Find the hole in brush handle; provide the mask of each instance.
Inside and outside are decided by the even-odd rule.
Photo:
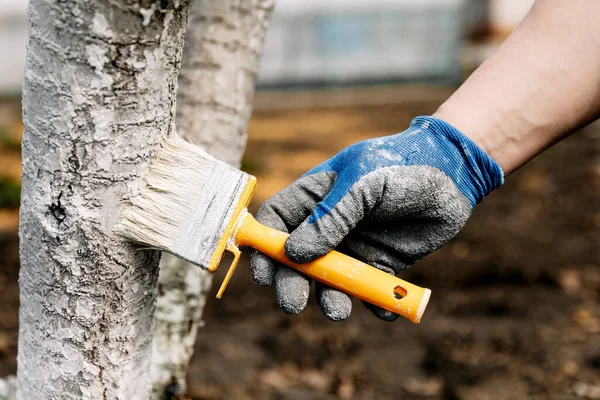
[[[394,297],[399,300],[404,298],[407,294],[408,293],[406,289],[399,285],[394,288],[393,293]]]

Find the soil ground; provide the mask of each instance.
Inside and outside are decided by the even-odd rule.
[[[341,323],[327,322],[313,300],[300,316],[287,316],[278,310],[272,288],[258,288],[251,282],[246,258],[221,301],[209,300],[188,378],[188,396],[194,399],[455,399],[467,400],[519,399],[600,399],[600,125],[588,127],[551,149],[508,178],[506,184],[479,205],[464,230],[450,243],[405,272],[401,277],[434,291],[422,323],[417,326],[403,319],[390,324],[376,319],[357,301],[351,319]],[[414,116],[433,112],[450,91],[446,88],[395,87],[310,94],[259,94],[250,127],[245,169],[258,176],[259,188],[254,207],[319,162],[356,140],[402,131]],[[0,376],[15,373],[18,312],[18,244],[15,209],[0,211]],[[18,151],[13,144],[20,132],[18,103],[0,103],[0,129],[6,139],[0,153],[0,176],[18,177]]]

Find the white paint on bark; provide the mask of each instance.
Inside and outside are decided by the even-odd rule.
[[[31,0],[29,7],[29,37],[23,95],[23,164],[20,233],[20,313],[18,371],[18,399],[148,399],[150,388],[151,337],[158,270],[158,253],[140,251],[111,234],[111,230],[123,197],[128,197],[135,188],[161,137],[173,128],[177,73],[179,68],[189,5],[185,0],[156,2],[145,0],[118,2],[99,0]],[[139,9],[153,5],[152,23],[145,25]]]
[[[251,113],[255,82],[266,31],[270,20],[275,0],[196,0],[192,6],[179,81],[179,88],[177,100],[177,121],[179,134],[204,148],[215,157],[236,167],[240,165],[246,141],[246,126]],[[155,399],[163,398],[165,387],[175,380],[183,389],[188,364],[193,352],[198,326],[202,326],[201,317],[211,283],[211,275],[197,267],[182,261],[165,253],[161,261],[152,364],[153,395]]]

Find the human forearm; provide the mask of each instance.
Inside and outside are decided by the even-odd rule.
[[[538,0],[523,22],[490,59],[472,74],[469,78],[433,115],[453,125],[485,150],[508,174],[554,143],[575,130],[597,118],[600,112],[600,26],[597,22],[600,15],[600,2],[596,0],[579,0],[571,2],[548,0]]]

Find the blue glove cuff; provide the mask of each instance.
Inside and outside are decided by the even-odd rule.
[[[411,159],[410,164],[417,165],[430,165],[441,170],[451,179],[470,202],[473,207],[492,191],[504,183],[504,174],[499,165],[472,141],[451,125],[439,119],[428,116],[421,116],[414,119],[411,123],[411,129],[407,130],[420,135],[425,134],[427,142],[431,139],[432,146],[441,147],[446,156],[435,158],[428,157],[426,153],[416,152]]]

